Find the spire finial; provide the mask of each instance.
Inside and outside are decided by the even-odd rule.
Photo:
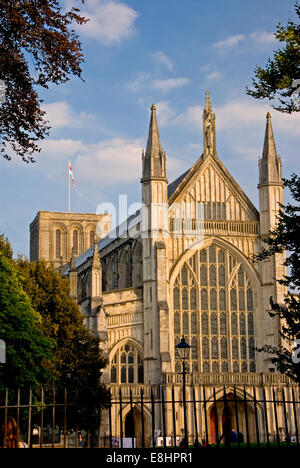
[[[273,131],[270,112],[268,112],[266,116],[266,125],[262,157],[259,163],[260,165],[260,184],[263,184],[273,182],[280,182],[281,178],[281,172],[279,160],[277,153]]]
[[[210,94],[208,90],[206,90],[206,96],[205,109],[207,112],[211,112],[212,111],[210,99]]]
[[[71,252],[70,268],[70,272],[76,272],[76,267],[75,258],[74,251],[74,247],[72,247]]]
[[[101,263],[99,253],[98,247],[98,243],[95,237],[94,242],[93,260],[93,267],[100,267],[101,269]]]
[[[161,145],[156,113],[156,106],[153,104],[151,107],[151,112],[148,137],[145,154],[142,151],[143,168],[142,181],[147,180],[150,178],[162,178],[166,179],[166,175],[164,161],[163,151]]]
[[[160,145],[160,139],[156,115],[156,106],[153,104],[151,107],[151,115],[149,129],[148,141],[147,144],[146,153],[149,153],[154,150],[155,151],[160,150],[161,146]]]
[[[265,136],[263,152],[263,157],[267,160],[271,160],[275,161],[277,156],[277,153],[275,143],[272,126],[271,119],[271,115],[269,111],[266,116],[267,121],[266,124]]]

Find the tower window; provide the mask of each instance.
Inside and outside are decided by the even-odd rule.
[[[62,236],[61,231],[62,230],[58,229],[56,231],[56,257],[58,260],[61,256],[62,255],[61,250],[61,238]]]
[[[91,248],[94,244],[96,237],[95,238],[95,233],[94,231],[90,231],[90,246]]]
[[[79,231],[75,230],[73,232],[73,243],[74,255],[77,256],[78,256],[79,252],[79,247],[78,243],[79,245],[78,238],[78,232]]]

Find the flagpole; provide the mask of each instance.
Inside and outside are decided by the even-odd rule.
[[[68,211],[70,214],[70,170],[68,167]]]

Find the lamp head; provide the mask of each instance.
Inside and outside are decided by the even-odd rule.
[[[192,346],[188,344],[185,339],[183,335],[179,344],[175,345],[175,349],[177,350],[178,355],[180,359],[184,360],[188,359],[189,353],[191,347]]]

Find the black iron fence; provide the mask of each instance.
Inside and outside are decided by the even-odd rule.
[[[184,399],[181,388],[167,387],[150,388],[149,396],[149,388],[145,399],[145,388],[138,388],[115,391],[114,399],[109,410],[109,439],[107,447],[114,447],[114,443],[124,449],[124,440],[127,446],[131,436],[130,447],[169,447],[179,446],[183,448],[194,447],[272,447],[299,447],[299,434],[298,430],[300,419],[299,391],[297,387],[273,388],[267,389],[268,397],[265,388],[231,386],[227,388],[200,386],[196,387],[192,386],[186,390],[187,394]],[[134,423],[127,425],[127,418]]]
[[[0,426],[1,430],[0,445],[5,446],[8,439],[15,439],[15,446],[64,448],[97,447],[115,448],[180,447],[184,448],[213,447],[292,447],[299,448],[299,431],[300,413],[299,388],[292,386],[283,388],[271,387],[267,388],[231,386],[227,387],[212,387],[204,385],[186,388],[185,399],[179,386],[135,386],[124,388],[111,388],[111,404],[107,410],[99,410],[92,420],[83,424],[76,395],[65,390],[58,395],[55,389],[41,391],[38,398],[30,391],[26,393],[18,391],[12,394],[6,389],[3,401],[0,401]],[[11,435],[13,424],[16,429]]]
[[[99,409],[93,412],[93,419],[89,418],[89,415],[84,413],[85,404],[79,401],[77,391],[69,391],[65,389],[58,391],[54,388],[48,389],[41,388],[37,393],[23,391],[10,391],[6,388],[3,404],[0,399],[0,447],[7,448],[66,448],[95,447],[100,446],[99,431],[101,423],[101,403]],[[94,440],[97,434],[98,440]]]

